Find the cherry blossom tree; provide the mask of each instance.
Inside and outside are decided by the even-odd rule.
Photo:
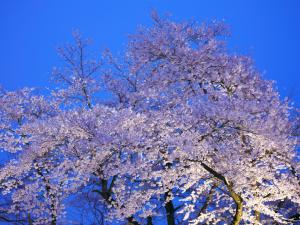
[[[292,108],[287,99],[282,101],[273,81],[264,80],[249,57],[231,54],[226,48],[225,39],[228,33],[227,27],[221,23],[199,24],[195,22],[176,23],[152,13],[153,26],[149,28],[140,28],[137,33],[131,36],[124,57],[116,57],[107,49],[100,60],[91,60],[87,50],[89,42],[81,38],[79,33],[74,33],[75,43],[58,49],[59,54],[65,62],[65,67],[53,69],[53,78],[58,86],[48,95],[40,95],[37,90],[27,88],[12,92],[2,92],[0,100],[0,148],[12,157],[1,167],[0,180],[2,195],[12,200],[6,212],[19,214],[30,224],[69,224],[73,218],[68,218],[68,210],[76,198],[84,205],[88,206],[99,224],[214,224],[292,224],[296,221],[300,203],[298,138],[299,122],[296,109]],[[103,93],[110,94],[109,99],[103,99]]]

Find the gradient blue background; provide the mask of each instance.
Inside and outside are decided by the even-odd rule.
[[[80,29],[84,36],[92,38],[94,42],[93,50],[100,53],[103,48],[109,47],[115,52],[122,51],[126,43],[127,35],[134,32],[139,24],[149,25],[151,21],[149,17],[151,9],[155,9],[161,14],[168,12],[172,14],[175,20],[194,19],[200,21],[207,21],[212,19],[223,20],[230,26],[232,34],[229,43],[231,51],[250,55],[254,58],[257,68],[263,73],[266,78],[276,80],[282,96],[288,96],[293,98],[298,106],[300,101],[300,25],[300,1],[294,0],[198,0],[193,1],[189,0],[181,1],[154,0],[116,1],[111,0],[103,1],[97,0],[50,0],[46,1],[40,0],[0,0],[0,47],[1,51],[0,58],[0,83],[7,89],[11,90],[27,86],[48,86],[49,78],[52,67],[60,63],[55,51],[55,47],[71,40],[71,32],[75,29]]]

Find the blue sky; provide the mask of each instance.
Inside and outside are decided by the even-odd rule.
[[[152,9],[156,9],[160,14],[171,13],[173,19],[178,20],[194,19],[200,21],[208,21],[212,19],[223,20],[230,26],[232,35],[229,39],[229,44],[231,51],[250,55],[254,58],[257,68],[263,73],[266,78],[276,80],[280,91],[283,96],[292,96],[298,106],[300,106],[300,35],[300,1],[294,0],[274,0],[270,1],[254,0],[187,0],[183,1],[169,0],[131,0],[126,1],[76,0],[69,1],[57,0],[3,0],[0,4],[0,28],[1,36],[0,47],[1,51],[0,58],[0,83],[7,89],[11,90],[27,86],[48,86],[49,77],[52,67],[60,63],[55,51],[55,47],[71,40],[71,31],[79,28],[84,36],[92,38],[94,42],[93,50],[100,55],[101,51],[106,47],[110,48],[115,52],[122,52],[126,43],[127,35],[134,32],[138,25],[151,23],[149,16]]]

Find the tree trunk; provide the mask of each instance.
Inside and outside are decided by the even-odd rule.
[[[139,224],[135,219],[134,221],[134,217],[132,216],[128,218],[127,217],[128,225],[139,225]]]
[[[101,183],[102,189],[101,194],[105,201],[108,202],[109,202],[110,194],[108,191],[107,182],[107,180],[103,179],[101,179]]]
[[[53,216],[52,214],[52,218],[51,225],[56,225],[56,216]]]
[[[57,214],[53,212],[56,211],[55,204],[53,201],[55,200],[52,200],[56,197],[55,196],[52,192],[51,194],[51,187],[49,183],[49,182],[48,178],[47,180],[43,173],[41,169],[43,168],[37,168],[37,173],[42,177],[44,184],[45,182],[45,187],[47,195],[49,195],[49,196],[51,200],[50,208],[51,210],[51,225],[56,225],[57,220],[56,215]],[[47,173],[49,172],[46,169]]]
[[[254,214],[255,212],[255,218],[257,222],[260,222],[260,216],[261,216],[259,211],[255,210]]]
[[[153,217],[148,216],[147,219],[147,225],[153,225],[152,218]]]
[[[170,225],[175,225],[175,211],[174,206],[172,202],[172,200],[168,200],[170,201],[166,202],[165,209],[166,209],[167,219],[167,224]],[[164,197],[165,197],[166,200],[169,195],[169,192],[166,192]]]
[[[236,210],[233,220],[231,224],[234,225],[239,225],[242,217],[243,209],[243,201],[241,197],[233,191],[232,186],[230,183],[228,186],[227,185],[230,195],[234,201],[236,205]]]
[[[32,221],[30,213],[28,213],[28,223],[29,225],[33,225],[33,221]]]

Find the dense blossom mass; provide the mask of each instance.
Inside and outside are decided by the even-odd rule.
[[[75,43],[58,49],[59,54],[66,63],[65,67],[53,69],[53,79],[57,85],[50,94],[42,95],[35,89],[26,88],[16,91],[0,91],[0,146],[3,158],[0,174],[0,187],[1,193],[0,220],[23,224],[169,224],[295,224],[299,217],[300,192],[299,183],[299,156],[297,152],[299,122],[296,111],[287,100],[282,100],[272,81],[265,80],[254,67],[251,58],[228,53],[224,42],[229,30],[221,23],[199,24],[195,22],[176,23],[153,14],[153,26],[149,28],[140,28],[137,33],[131,36],[124,57],[116,57],[107,49],[99,61],[91,59],[86,50],[89,42],[74,33]]]

